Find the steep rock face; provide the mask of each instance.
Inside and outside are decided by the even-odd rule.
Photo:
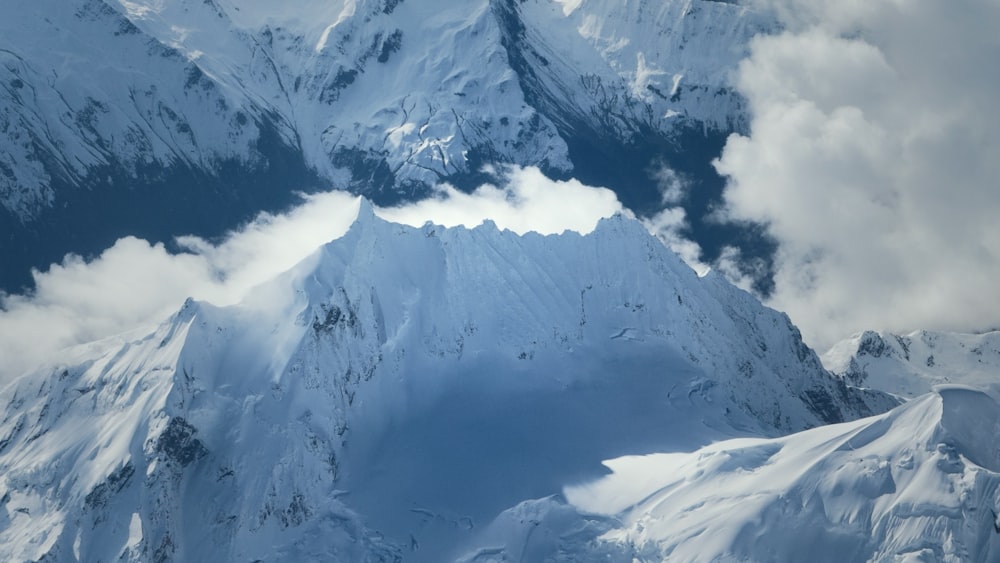
[[[600,460],[622,455],[693,449],[718,438],[773,435],[886,410],[893,403],[884,396],[856,391],[825,372],[785,318],[717,278],[699,278],[636,222],[620,217],[603,221],[591,235],[519,236],[488,224],[475,229],[413,228],[378,220],[366,204],[348,233],[231,308],[191,302],[154,332],[140,340],[99,342],[69,352],[62,365],[38,370],[2,392],[0,432],[0,544],[4,558],[74,560],[264,559],[443,560],[461,556],[463,545],[506,508],[600,475]],[[606,529],[609,523],[596,519],[590,530]]]
[[[614,188],[631,208],[649,212],[661,205],[659,189],[651,175],[663,160],[697,183],[714,176],[712,194],[722,188],[710,164],[727,132],[743,126],[742,103],[726,81],[752,35],[773,26],[773,19],[735,4],[703,1],[647,2],[456,1],[301,0],[278,7],[257,0],[167,1],[72,0],[6,8],[0,31],[0,227],[13,235],[0,249],[20,277],[4,284],[26,281],[28,265],[43,266],[68,251],[95,252],[126,232],[159,240],[187,232],[215,235],[257,211],[287,205],[294,190],[312,190],[332,184],[387,202],[420,196],[442,180],[470,189],[489,177],[480,172],[486,164],[516,163]]]
[[[35,3],[29,8],[7,8],[3,25],[2,104],[0,108],[4,139],[0,202],[12,214],[27,223],[67,195],[54,192],[58,182],[82,188],[106,184],[107,168],[125,178],[141,179],[145,168],[173,164],[212,172],[226,158],[237,158],[239,166],[251,166],[255,157],[253,142],[260,134],[259,124],[239,105],[240,99],[225,91],[182,51],[142,32],[130,19],[100,0],[80,0],[68,5],[52,2]]]
[[[929,331],[918,331],[905,335],[898,335],[886,332],[866,331],[835,345],[822,356],[824,364],[853,385],[874,388],[906,398],[912,398],[930,391],[935,385],[952,383],[971,385],[981,389],[997,391],[998,387],[997,375],[1000,371],[1000,332],[995,331],[978,334],[965,334]]]

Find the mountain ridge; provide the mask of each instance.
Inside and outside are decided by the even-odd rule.
[[[906,334],[897,334],[887,331],[865,331],[838,343],[821,356],[825,366],[854,385],[878,388],[908,399],[930,392],[938,384],[964,384],[997,394],[996,374],[1000,368],[1000,331],[991,331],[974,334],[919,330]]]
[[[700,278],[634,220],[620,215],[602,221],[591,235],[516,235],[487,224],[474,228],[408,227],[381,220],[363,203],[357,220],[347,233],[273,281],[256,288],[241,305],[224,307],[191,301],[153,333],[127,343],[78,348],[56,366],[44,367],[0,392],[5,415],[0,425],[0,465],[7,526],[0,533],[6,557],[166,559],[209,554],[223,559],[309,557],[430,560],[449,556],[485,522],[524,499],[558,493],[560,486],[600,474],[600,460],[624,454],[690,448],[724,437],[780,433],[884,410],[896,404],[883,395],[851,389],[825,371],[782,314],[767,309],[720,278]],[[316,543],[317,533],[342,539]],[[411,541],[422,546],[419,552],[405,551]],[[716,354],[727,342],[730,354]]]
[[[260,2],[74,0],[71,7],[44,3],[8,11],[0,44],[0,122],[4,141],[0,159],[0,223],[14,235],[0,249],[15,279],[3,285],[28,284],[28,267],[42,267],[70,252],[96,253],[126,233],[164,242],[184,233],[215,237],[261,210],[277,211],[293,202],[293,192],[339,188],[361,193],[383,205],[423,197],[443,181],[467,190],[496,179],[483,167],[499,165],[537,166],[556,178],[574,177],[614,189],[628,207],[647,215],[663,207],[654,171],[665,164],[706,189],[691,191],[697,226],[707,201],[721,195],[722,182],[711,166],[728,132],[744,123],[741,97],[725,83],[753,34],[773,28],[773,18],[740,5],[675,1],[656,7],[639,1],[620,10],[610,3],[589,3],[569,11],[539,0],[521,3],[481,0],[473,6],[456,2],[431,7],[414,1],[355,0],[324,3],[302,0],[279,11]]]
[[[568,490],[565,496],[583,511],[599,506],[606,494],[621,506],[621,527],[605,532],[604,539],[635,546],[641,560],[701,561],[708,558],[758,561],[814,559],[818,561],[988,561],[996,558],[1000,544],[996,531],[996,490],[1000,467],[992,439],[1000,421],[1000,408],[995,399],[980,390],[958,385],[942,385],[886,414],[859,421],[818,428],[774,440],[736,440],[718,443],[690,454],[665,454],[608,461],[614,475],[590,485]]]

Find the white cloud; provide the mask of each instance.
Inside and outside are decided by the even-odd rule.
[[[650,218],[643,220],[645,227],[700,275],[705,274],[712,268],[701,261],[702,248],[697,243],[687,238],[685,234],[688,225],[685,210],[679,207],[668,207]]]
[[[487,219],[494,221],[498,227],[522,234],[531,231],[547,234],[557,234],[567,230],[588,233],[594,229],[599,219],[623,210],[614,192],[608,189],[588,187],[575,180],[555,181],[548,178],[537,168],[508,167],[502,171],[506,181],[502,187],[483,185],[471,194],[461,192],[447,184],[439,186],[434,197],[401,207],[380,209],[377,213],[387,220],[417,226],[429,220],[441,225],[474,227]]]
[[[194,237],[184,237],[179,242],[191,252],[173,255],[161,245],[130,237],[122,238],[90,263],[72,255],[43,272],[34,271],[35,291],[29,295],[0,295],[0,354],[5,360],[0,367],[0,384],[45,361],[55,360],[59,350],[73,345],[90,342],[132,330],[148,328],[163,320],[190,297],[224,305],[238,301],[249,289],[297,263],[323,243],[344,233],[357,214],[357,199],[340,191],[307,197],[304,204],[285,215],[276,216],[265,214],[216,246]]]
[[[766,271],[767,265],[763,257],[752,260],[746,260],[739,248],[732,246],[724,246],[719,257],[713,264],[713,269],[722,274],[725,278],[738,287],[748,292],[753,292],[753,284],[755,279],[761,279],[767,275]]]
[[[835,2],[796,0],[770,3],[781,14],[787,30],[777,35],[755,38],[750,55],[739,67],[738,86],[750,102],[752,117],[750,135],[731,137],[716,168],[730,178],[725,198],[729,217],[764,222],[780,244],[773,305],[788,312],[810,342],[820,348],[866,327],[902,331],[918,328],[974,330],[997,325],[1000,319],[996,282],[1000,277],[1000,199],[997,183],[1000,176],[1000,75],[994,71],[1000,54],[1000,38],[991,22],[1000,21],[1000,5],[991,0],[944,3],[931,0],[875,0]]]
[[[661,194],[661,201],[664,207],[676,206],[682,203],[687,196],[690,185],[688,181],[674,170],[663,162],[656,166],[651,175],[654,180],[656,181]]]
[[[0,296],[0,385],[40,364],[58,361],[59,350],[123,333],[150,329],[178,309],[188,296],[225,306],[239,301],[250,289],[298,263],[323,244],[344,234],[357,215],[359,199],[340,191],[306,197],[302,205],[281,216],[265,214],[216,245],[193,236],[177,240],[187,253],[171,254],[164,247],[131,237],[123,238],[90,263],[72,255],[44,272],[34,272],[36,290],[30,295]],[[436,197],[403,207],[377,210],[386,219],[419,226],[430,220],[438,224],[475,226],[488,218],[505,228],[521,233],[530,230],[556,234],[567,229],[589,233],[600,219],[623,209],[611,190],[587,187],[575,181],[561,182],[548,180],[536,169],[505,169],[506,182],[502,187],[484,186],[472,194],[461,193],[449,186],[440,186]]]

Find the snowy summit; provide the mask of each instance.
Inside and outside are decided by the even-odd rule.
[[[366,202],[350,230],[283,275],[259,287],[242,304],[226,307],[190,301],[155,332],[120,347],[81,346],[75,360],[39,369],[3,391],[4,418],[0,426],[0,491],[6,520],[0,530],[3,559],[125,560],[439,560],[460,558],[488,547],[491,526],[522,504],[601,478],[604,460],[625,455],[688,451],[724,438],[770,437],[881,412],[896,404],[887,395],[855,389],[825,371],[788,320],[713,274],[701,279],[636,221],[620,216],[602,220],[592,234],[517,235],[488,223],[475,228],[409,227],[380,220]],[[602,517],[589,524],[575,551],[627,549],[596,537],[611,524]],[[563,500],[545,509],[591,521]]]

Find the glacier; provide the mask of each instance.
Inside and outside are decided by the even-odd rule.
[[[899,404],[888,394],[854,387],[825,370],[785,315],[769,309],[716,275],[698,276],[637,221],[621,214],[602,220],[591,234],[519,235],[487,223],[476,227],[406,226],[379,219],[366,201],[348,232],[230,307],[190,300],[155,330],[145,335],[126,335],[74,347],[0,391],[0,557],[6,560],[325,560],[380,561],[503,560],[519,549],[533,559],[630,558],[648,546],[630,537],[624,502],[581,503],[574,492],[614,478],[603,463],[626,456],[699,456],[699,448],[724,448],[733,440],[809,441],[831,423],[862,425]],[[635,493],[635,483],[628,483],[622,498]]]

